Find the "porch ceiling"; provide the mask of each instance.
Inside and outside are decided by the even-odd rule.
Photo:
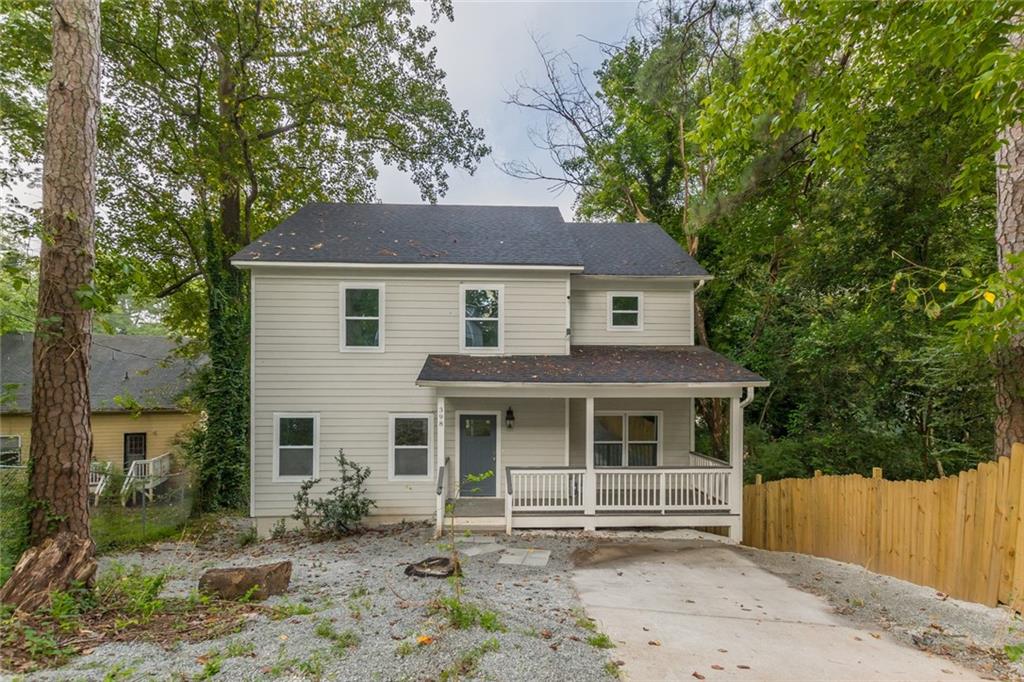
[[[769,381],[721,355],[701,346],[573,346],[569,355],[515,355],[493,356],[463,355],[428,355],[417,381],[417,385],[438,387],[475,385],[480,387],[517,385],[526,387],[605,386],[632,386],[639,385],[673,387],[737,388],[744,386],[766,387]]]

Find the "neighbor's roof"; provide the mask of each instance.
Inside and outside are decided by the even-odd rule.
[[[416,383],[482,382],[487,383],[588,384],[620,384],[707,383],[745,385],[768,385],[764,378],[704,346],[573,346],[569,355],[516,355],[506,356],[428,355]]]
[[[174,355],[175,344],[171,340],[158,336],[106,335],[93,334],[90,369],[90,391],[91,409],[95,412],[114,412],[131,411],[131,403],[137,403],[144,410],[179,410],[178,400],[187,389],[192,373],[201,361],[187,360]],[[32,355],[33,333],[12,333],[0,336],[0,382],[3,386],[0,402],[0,413],[25,413],[30,411],[32,387]],[[123,399],[119,405],[115,398],[119,396]]]
[[[581,269],[584,274],[608,275],[708,277],[707,272],[655,223],[565,223],[557,207],[531,207],[409,204],[350,204],[310,203],[234,255],[235,263],[363,264],[531,266],[551,266]]]

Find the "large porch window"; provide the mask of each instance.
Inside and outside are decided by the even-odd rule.
[[[594,467],[648,467],[657,466],[661,447],[661,414],[650,412],[598,412],[594,418]]]

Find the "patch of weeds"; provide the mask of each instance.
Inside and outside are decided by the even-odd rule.
[[[497,638],[490,638],[468,651],[457,659],[453,666],[441,671],[438,678],[439,682],[448,682],[472,676],[476,670],[481,660],[486,653],[495,652],[501,648]]]
[[[604,671],[612,678],[617,680],[622,679],[622,674],[620,666],[616,662],[612,661],[607,661],[604,666]]]
[[[296,669],[305,676],[318,681],[323,676],[324,668],[323,658],[321,652],[314,652],[309,658],[301,661],[296,664]]]
[[[77,631],[80,625],[80,617],[82,609],[82,595],[87,593],[79,593],[56,591],[50,595],[50,604],[47,610],[49,616],[61,631],[66,632]]]
[[[345,655],[349,649],[358,645],[360,640],[359,636],[355,631],[351,630],[337,631],[330,621],[323,620],[318,622],[314,630],[315,634],[332,642],[334,651],[339,655]]]
[[[415,643],[409,640],[403,640],[397,645],[395,654],[400,657],[405,657],[410,655],[416,651],[418,647]]]
[[[481,627],[488,632],[505,632],[507,629],[501,622],[497,613],[489,610],[482,610],[479,615],[479,622]]]
[[[234,640],[229,643],[224,652],[224,658],[232,658],[246,656],[253,654],[255,650],[255,644],[251,642],[247,642],[239,640]]]
[[[281,518],[276,521],[272,527],[270,535],[271,539],[276,540],[280,540],[286,536],[287,532],[286,522],[284,518]]]
[[[575,620],[575,624],[582,629],[592,632],[596,632],[597,628],[595,622],[588,617],[582,609],[573,609],[572,614]]]
[[[363,585],[359,585],[350,592],[349,597],[351,599],[358,599],[363,597],[368,596],[369,592],[367,588]]]
[[[865,606],[865,602],[861,599],[857,598],[850,598],[849,601],[850,606],[854,608],[861,608]]]
[[[215,656],[208,658],[205,662],[202,669],[193,680],[196,681],[208,680],[220,673],[223,663],[223,658],[216,654]]]
[[[21,625],[21,634],[29,656],[34,659],[49,659],[60,662],[73,653],[73,649],[62,646],[58,640],[49,633],[29,626]]]
[[[269,613],[269,617],[273,620],[283,620],[292,617],[312,614],[316,611],[306,604],[299,602],[300,603],[283,602],[285,603],[276,604],[271,607]]]
[[[614,648],[615,644],[607,634],[603,633],[598,633],[585,639],[587,643],[594,647],[602,649],[607,649]]]
[[[249,588],[246,592],[239,597],[236,601],[240,603],[245,604],[251,603],[254,599],[256,594],[260,589],[261,586],[259,584],[255,584]]]
[[[243,548],[259,543],[259,538],[255,527],[251,526],[236,537],[236,543],[239,548]]]
[[[159,597],[167,578],[167,572],[151,574],[145,573],[139,564],[127,569],[122,564],[115,564],[111,573],[100,579],[97,585],[97,601],[107,609],[119,611],[142,622],[146,622],[165,607],[165,602]]]
[[[134,674],[136,670],[134,667],[128,666],[120,662],[115,662],[106,672],[103,678],[103,682],[116,682],[120,680],[126,680],[131,678]]]

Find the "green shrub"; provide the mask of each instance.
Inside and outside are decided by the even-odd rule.
[[[167,572],[151,574],[144,573],[141,566],[135,565],[128,569],[120,564],[115,564],[111,573],[101,579],[97,585],[97,601],[109,610],[115,610],[145,621],[164,608],[165,602],[159,597],[167,578]]]
[[[335,537],[351,533],[375,505],[374,501],[369,498],[364,483],[370,475],[370,469],[348,459],[344,455],[343,450],[339,450],[335,458],[340,476],[329,480],[337,484],[324,495],[318,498],[311,497],[311,489],[319,484],[321,479],[315,479],[303,482],[295,495],[296,507],[293,517],[301,522],[306,532],[331,537]]]

